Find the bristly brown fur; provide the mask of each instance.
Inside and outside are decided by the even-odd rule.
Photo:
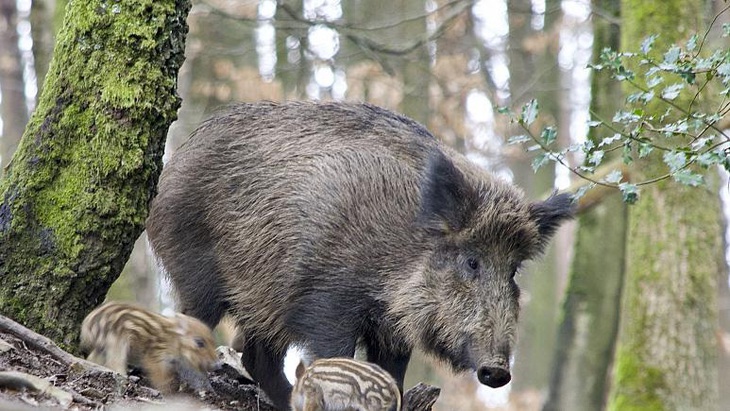
[[[155,388],[166,393],[177,391],[180,383],[185,383],[196,389],[208,388],[207,371],[213,367],[217,360],[213,338],[210,329],[197,319],[179,313],[172,317],[165,317],[140,307],[125,303],[109,302],[92,311],[83,321],[81,333],[81,348],[90,352],[87,359],[126,375],[128,365],[138,366],[143,369]]]
[[[177,290],[182,311],[214,326],[226,312],[237,321],[244,365],[280,408],[286,409],[291,388],[281,370],[286,347],[294,343],[304,346],[314,358],[352,356],[359,340],[365,347],[368,361],[381,365],[401,386],[412,348],[418,347],[460,370],[477,370],[481,382],[496,387],[509,381],[509,357],[515,341],[519,291],[513,277],[523,261],[539,254],[559,224],[572,215],[573,206],[568,195],[558,195],[543,203],[528,203],[519,189],[495,177],[436,140],[425,128],[405,117],[368,104],[289,102],[234,105],[203,123],[164,168],[147,225],[150,242]]]

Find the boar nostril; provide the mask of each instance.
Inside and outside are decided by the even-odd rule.
[[[495,388],[501,387],[507,384],[511,379],[510,372],[502,368],[492,367],[481,367],[478,371],[478,378],[481,383],[490,387]]]

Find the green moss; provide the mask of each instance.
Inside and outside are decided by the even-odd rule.
[[[167,128],[174,119],[180,102],[175,91],[177,71],[183,60],[185,19],[191,3],[183,0],[140,0],[122,3],[98,0],[69,3],[40,100],[4,180],[0,182],[0,276],[6,282],[0,289],[0,311],[59,341],[73,342],[78,323],[85,313],[103,297],[109,286],[120,273],[135,240],[140,234],[159,173]]]
[[[663,400],[656,392],[667,389],[663,376],[663,371],[646,366],[640,357],[632,349],[618,349],[616,357],[616,370],[615,381],[621,388],[616,394],[608,407],[609,411],[660,411],[668,409]]]
[[[721,271],[721,245],[722,241],[719,200],[711,183],[709,189],[693,189],[666,180],[643,188],[641,200],[629,209],[629,227],[625,283],[621,309],[621,325],[608,408],[612,410],[716,409],[718,400],[716,352],[713,335],[717,317],[715,292],[717,273]],[[682,0],[653,1],[623,0],[622,5],[622,49],[626,51],[638,50],[643,39],[651,34],[661,34],[655,46],[657,51],[684,40],[694,31],[702,32],[703,2]],[[667,171],[658,152],[632,166],[632,180],[643,181],[663,174]],[[663,114],[667,108],[654,101],[645,108],[648,113]],[[674,103],[685,104],[680,97]],[[664,145],[671,144],[672,140],[665,140]]]

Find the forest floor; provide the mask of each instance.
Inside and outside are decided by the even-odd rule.
[[[125,377],[110,370],[76,357],[60,349],[49,340],[3,317],[0,323],[0,411],[49,410],[175,410],[274,411],[263,393],[248,379],[231,368],[224,366],[221,370],[209,375],[213,392],[183,392],[166,397],[148,386],[144,376]]]
[[[114,411],[141,410],[145,411],[164,410],[276,411],[264,394],[251,380],[241,373],[240,359],[234,351],[227,347],[218,347],[219,357],[223,365],[220,370],[209,374],[212,392],[182,392],[166,396],[149,386],[146,377],[134,375],[126,377],[73,355],[61,349],[49,339],[30,330],[0,314],[0,411],[55,410],[91,410]],[[439,388],[423,384],[419,384],[405,393],[402,411],[430,411],[440,392]]]

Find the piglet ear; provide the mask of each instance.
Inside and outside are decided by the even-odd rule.
[[[176,324],[175,330],[177,334],[183,336],[187,334],[189,329],[189,322],[188,318],[184,315],[177,313],[173,318]]]
[[[304,373],[306,369],[306,367],[303,361],[300,361],[295,371],[295,375],[296,379],[300,379]]]
[[[439,152],[429,158],[426,168],[421,195],[421,211],[418,222],[425,228],[436,233],[445,234],[459,231],[466,227],[478,204],[478,196],[475,190],[470,186],[462,172],[444,154]]]
[[[541,239],[541,243],[546,244],[561,224],[566,220],[572,219],[575,213],[575,204],[573,196],[567,193],[553,195],[543,202],[537,202],[530,205],[530,214],[534,221],[536,221]]]

